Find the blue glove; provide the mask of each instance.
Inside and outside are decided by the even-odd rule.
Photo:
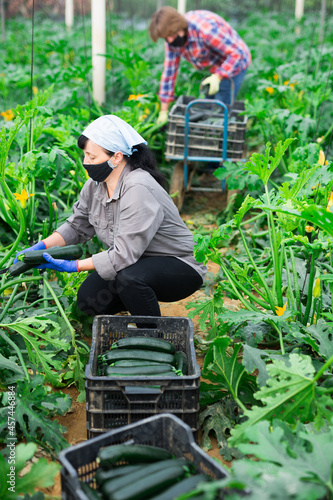
[[[44,250],[47,248],[42,240],[34,245],[23,250],[17,253],[13,263],[14,265],[17,261],[18,263],[18,257],[19,255],[29,251],[38,250]]]
[[[61,272],[66,272],[70,273],[75,272],[79,272],[78,269],[77,264],[78,260],[72,260],[72,261],[60,259],[55,259],[50,255],[46,252],[42,255],[47,262],[48,263],[39,264],[41,265],[35,267],[38,269],[52,269]]]

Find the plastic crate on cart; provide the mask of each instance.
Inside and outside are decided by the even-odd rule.
[[[203,102],[196,103],[191,106],[189,118],[188,153],[188,157],[200,157],[204,158],[219,157],[222,159],[223,137],[224,125],[223,127],[224,109],[213,100],[208,99]],[[184,159],[185,130],[185,110],[187,105],[196,98],[188,96],[180,96],[172,107],[169,114],[168,122],[165,157],[168,159]],[[232,106],[228,106],[227,159],[234,160],[242,159],[243,154],[247,117],[239,114],[245,110],[243,101],[235,101]]]
[[[95,489],[95,474],[98,467],[96,460],[99,450],[104,447],[117,444],[143,444],[161,447],[169,451],[176,457],[185,458],[193,463],[197,471],[208,475],[215,479],[221,479],[228,476],[228,472],[200,448],[195,442],[190,429],[186,424],[172,414],[160,414],[106,433],[66,449],[59,454],[59,460],[62,466],[61,475],[62,500],[89,500],[81,488],[79,480],[87,483]]]
[[[93,334],[90,357],[85,371],[86,379],[86,398],[87,432],[88,438],[94,437],[111,429],[120,427],[160,413],[171,413],[188,424],[197,438],[199,402],[200,368],[196,361],[194,345],[194,330],[192,321],[188,318],[178,317],[109,316],[96,316],[93,323]],[[176,349],[182,351],[186,354],[188,362],[188,375],[177,377],[141,376],[121,377],[99,376],[98,356],[109,350],[113,342],[128,336],[138,336],[157,337],[173,343]]]

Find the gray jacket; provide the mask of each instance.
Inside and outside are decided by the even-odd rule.
[[[135,263],[143,256],[173,256],[185,262],[197,271],[202,279],[207,271],[206,266],[196,261],[193,254],[194,243],[192,234],[181,218],[175,205],[168,194],[149,173],[141,169],[131,171],[127,164],[121,175],[111,198],[108,197],[107,189],[105,183],[97,183],[90,179],[85,183],[80,194],[79,199],[73,206],[73,215],[69,217],[65,223],[55,230],[64,237],[67,245],[89,241],[95,234],[108,249],[92,256],[96,271],[104,280],[113,280],[119,271]]]

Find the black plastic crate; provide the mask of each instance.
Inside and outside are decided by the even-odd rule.
[[[189,118],[188,149],[188,157],[214,158],[218,157],[222,159],[223,137],[224,126],[223,125],[224,109],[213,100],[208,99],[203,102],[196,103],[191,106]],[[184,159],[185,132],[185,110],[187,105],[196,98],[188,96],[180,96],[172,107],[169,114],[168,122],[165,157],[168,159]],[[243,101],[235,101],[232,106],[228,106],[227,159],[234,160],[242,159],[243,155],[247,117],[240,114],[245,109]]]
[[[112,429],[121,427],[160,413],[171,413],[189,425],[196,438],[198,429],[200,368],[196,361],[194,345],[194,329],[192,321],[188,318],[178,317],[101,316],[96,316],[93,323],[93,335],[89,362],[86,367],[86,384],[87,436],[91,438]],[[142,336],[162,338],[174,344],[176,349],[182,351],[186,354],[188,362],[188,375],[179,377],[140,376],[126,377],[98,376],[98,356],[109,350],[113,342],[128,336]],[[143,323],[153,328],[136,328],[135,325]]]
[[[96,458],[100,449],[106,446],[125,443],[132,444],[143,444],[161,447],[171,452],[177,457],[182,457],[194,463],[197,471],[208,475],[214,479],[221,479],[228,476],[228,472],[198,446],[195,442],[189,426],[171,414],[160,414],[106,433],[101,436],[95,437],[84,442],[71,447],[59,453],[59,460],[62,465],[61,476],[62,500],[88,500],[81,488],[78,480],[86,482],[95,489],[95,473],[98,468]]]

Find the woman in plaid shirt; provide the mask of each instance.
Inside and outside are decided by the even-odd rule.
[[[161,104],[161,110],[157,122],[161,124],[167,121],[169,103],[174,100],[174,91],[176,79],[181,57],[183,57],[199,70],[208,69],[211,75],[203,81],[203,85],[208,85],[208,94],[210,98],[218,99],[229,105],[231,101],[231,79],[234,83],[234,98],[236,97],[248,67],[251,62],[251,55],[248,47],[235,30],[221,17],[211,12],[204,10],[190,11],[182,15],[175,9],[168,6],[163,6],[152,16],[149,28],[150,37],[156,42],[160,38],[165,39],[165,55],[164,68],[161,78],[159,93]]]

